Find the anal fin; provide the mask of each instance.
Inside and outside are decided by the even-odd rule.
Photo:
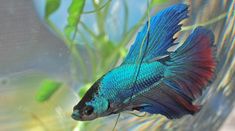
[[[138,103],[139,107],[136,107],[135,110],[137,110],[141,112],[147,112],[151,114],[161,114],[165,116],[170,119],[172,119],[179,118],[187,114],[194,114],[200,110],[200,106],[192,104],[192,99],[191,99],[182,93],[180,92],[178,92],[167,85],[163,82],[162,82],[155,87],[149,90],[149,91],[139,95],[133,99],[133,104],[137,105]]]

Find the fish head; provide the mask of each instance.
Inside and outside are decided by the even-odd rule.
[[[109,101],[98,93],[100,87],[99,80],[98,81],[94,83],[90,89],[88,90],[84,96],[76,106],[74,106],[72,115],[70,116],[74,119],[80,121],[88,121],[93,120],[99,117],[107,116],[108,114],[107,109],[108,111],[109,105]]]

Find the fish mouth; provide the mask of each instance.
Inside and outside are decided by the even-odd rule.
[[[72,114],[71,113],[71,117],[75,120],[80,120],[79,113],[79,111],[78,110],[74,110]]]

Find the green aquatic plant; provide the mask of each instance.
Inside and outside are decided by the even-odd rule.
[[[70,39],[72,34],[73,32],[73,34],[72,38],[73,40],[76,35],[78,23],[80,22],[80,17],[82,13],[85,3],[85,0],[73,0],[69,8],[68,9],[67,25],[66,26],[64,30],[65,33],[67,38]]]
[[[154,5],[159,4],[163,4],[169,1],[170,0],[153,0],[153,3]]]
[[[37,90],[36,99],[38,102],[43,102],[48,100],[57,90],[61,87],[62,83],[49,79],[44,79],[46,80],[42,80],[41,84],[38,91]]]
[[[49,20],[50,15],[51,15],[59,8],[61,1],[59,0],[47,0],[46,2],[45,11],[45,15],[44,15],[46,20]]]

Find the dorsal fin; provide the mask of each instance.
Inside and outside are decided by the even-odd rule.
[[[143,62],[154,59],[155,57],[164,55],[168,54],[167,49],[175,44],[174,41],[173,37],[175,33],[179,31],[181,29],[181,25],[178,24],[184,19],[188,17],[187,15],[188,11],[188,6],[184,4],[177,4],[166,8],[167,9],[161,11],[155,16],[150,19],[149,26],[149,31],[148,28],[148,21],[145,25],[142,30],[138,34],[134,43],[131,47],[128,54],[123,63],[123,64],[130,63],[134,63],[137,61],[140,51],[146,51],[141,53],[145,56],[144,57]],[[148,41],[146,38],[147,30],[149,34],[149,36]],[[140,50],[141,46],[146,50]]]

